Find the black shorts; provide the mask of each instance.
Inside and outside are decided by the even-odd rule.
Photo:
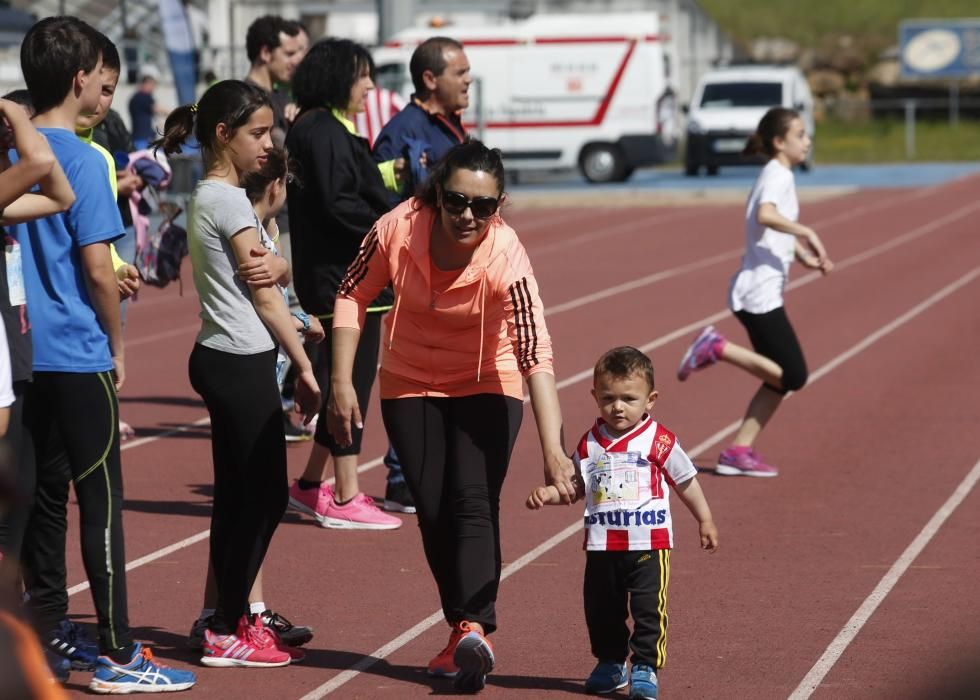
[[[781,367],[783,372],[781,386],[770,387],[782,394],[801,389],[806,384],[808,373],[805,358],[794,330],[783,307],[779,307],[771,311],[761,314],[755,314],[742,310],[734,313],[745,328],[749,336],[753,349],[758,353],[774,361]]]

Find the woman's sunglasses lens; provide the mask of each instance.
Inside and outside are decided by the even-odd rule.
[[[448,191],[443,193],[443,208],[452,215],[459,215],[465,210],[468,205],[468,199],[460,193]]]
[[[470,207],[474,217],[484,219],[490,217],[496,212],[498,204],[498,200],[486,197],[475,198],[471,203]]]

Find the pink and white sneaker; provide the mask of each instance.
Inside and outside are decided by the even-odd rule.
[[[750,447],[733,445],[721,452],[715,473],[719,475],[730,476],[773,477],[778,476],[778,469],[764,462],[761,457]]]
[[[210,667],[280,667],[290,664],[290,654],[277,648],[274,636],[269,634],[263,626],[259,616],[254,624],[249,621],[248,616],[242,616],[235,634],[225,635],[217,635],[209,629],[205,633],[201,663]]]
[[[714,364],[719,360],[726,341],[727,340],[715,330],[713,326],[709,325],[700,332],[683,356],[676,375],[680,381],[685,381],[691,372],[699,370]]]
[[[331,499],[324,519],[320,522],[324,527],[340,529],[363,529],[382,530],[397,529],[402,525],[402,521],[398,518],[388,514],[381,510],[372,498],[362,493],[358,493],[352,500],[342,505],[338,505],[335,499]]]
[[[318,489],[301,489],[297,479],[289,489],[289,506],[295,510],[313,516],[321,525],[325,526],[325,520],[329,506],[333,503],[334,494],[330,486],[324,481]]]

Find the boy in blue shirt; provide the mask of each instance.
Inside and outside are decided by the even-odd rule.
[[[95,112],[103,83],[101,51],[103,35],[73,17],[49,17],[35,24],[25,37],[21,49],[21,66],[36,112],[34,123],[49,142],[77,197],[67,212],[17,226],[14,235],[24,248],[24,275],[34,340],[33,386],[25,402],[25,422],[36,446],[38,494],[57,494],[57,499],[37,498],[28,526],[24,546],[25,579],[37,628],[50,648],[72,651],[75,632],[67,619],[67,597],[63,564],[66,525],[64,507],[70,474],[79,504],[83,558],[96,609],[101,655],[96,659],[73,657],[75,666],[96,665],[90,689],[100,693],[155,692],[189,689],[195,682],[194,674],[157,665],[149,651],[133,640],[128,621],[121,509],[122,487],[116,392],[126,379],[117,282],[108,245],[123,235],[123,227],[110,186],[106,162],[101,155],[74,135],[78,115]],[[68,471],[55,458],[62,449],[67,457]]]

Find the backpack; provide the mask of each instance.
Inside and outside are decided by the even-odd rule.
[[[144,191],[135,190],[130,197],[130,207],[136,232],[137,244],[135,264],[145,284],[161,288],[176,280],[180,283],[180,266],[183,259],[188,253],[186,230],[173,222],[183,212],[179,206],[160,200],[159,191],[167,188],[173,175],[166,157],[157,149],[145,149],[129,154],[128,169],[140,175],[146,184]],[[164,214],[164,218],[155,232],[150,233],[148,215],[154,207]]]
[[[188,253],[187,233],[185,229],[175,224],[174,220],[183,211],[179,206],[173,205],[155,232],[144,237],[143,241],[138,245],[135,264],[143,281],[147,284],[161,288],[176,280],[180,283],[180,290],[182,294],[182,284],[180,276],[180,268],[182,260]]]

